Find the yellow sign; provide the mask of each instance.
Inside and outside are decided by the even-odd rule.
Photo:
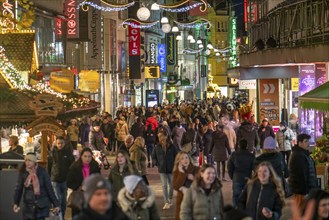
[[[63,107],[63,103],[59,102],[55,96],[54,95],[46,94],[38,94],[35,99],[35,100],[29,102],[29,104],[30,108],[34,110],[37,117],[42,116],[51,116],[56,117]]]
[[[50,87],[54,90],[58,92],[66,93],[70,93],[74,88],[74,75],[72,71],[64,69],[59,71],[53,72],[50,73]]]
[[[291,78],[291,90],[298,91],[299,89],[299,79],[297,78]]]
[[[158,66],[145,66],[144,70],[145,72],[145,78],[160,78],[160,67]]]
[[[81,91],[88,92],[97,92],[98,88],[99,90],[100,75],[97,71],[91,70],[82,70],[79,74],[79,88]]]

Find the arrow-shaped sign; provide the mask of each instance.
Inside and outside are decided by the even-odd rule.
[[[269,92],[269,88],[268,84],[264,84],[264,89],[263,93],[265,94]]]
[[[270,88],[269,94],[270,93],[274,93],[275,89],[275,88],[274,84],[269,84]]]

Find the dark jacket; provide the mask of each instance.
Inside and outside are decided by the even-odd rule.
[[[24,151],[22,146],[18,145],[17,145],[15,149],[13,150],[11,146],[9,150],[10,151],[12,151],[17,153],[23,155]]]
[[[48,164],[51,168],[51,181],[61,183],[66,181],[70,166],[75,160],[75,159],[70,149],[66,144],[60,151],[55,145],[52,151],[52,155],[50,163]]]
[[[319,187],[317,185],[316,178],[317,176],[314,162],[310,155],[309,151],[299,147],[300,146],[296,146],[292,148],[292,154],[291,154],[288,166],[289,174],[289,178],[288,182],[291,190],[293,194],[299,194],[304,195],[308,194],[311,189]]]
[[[188,128],[184,134],[183,134],[181,142],[181,146],[183,146],[183,145],[191,142],[192,144],[195,136],[196,150],[189,155],[193,156],[199,156],[199,152],[202,151],[202,145],[203,147],[202,140],[202,139],[198,133],[198,132],[193,129],[189,128]]]
[[[260,147],[263,148],[263,144],[266,137],[273,136],[271,137],[275,138],[275,135],[273,130],[271,126],[269,125],[268,125],[265,127],[262,125],[261,125],[258,130],[258,136],[260,140]],[[263,133],[262,129],[265,128],[265,131]]]
[[[111,132],[111,127],[110,123],[102,123],[101,127],[100,128],[100,129],[103,133],[105,138],[110,138]]]
[[[255,156],[247,150],[244,150],[240,149],[240,150],[233,152],[228,162],[228,173],[233,182],[237,182],[244,183],[246,182],[248,178],[250,178],[252,173]]]
[[[209,155],[209,151],[211,146],[212,136],[213,130],[209,129],[208,129],[206,133],[204,134],[203,139],[204,147],[203,151],[204,155],[205,156]]]
[[[75,220],[129,220],[129,219],[116,204],[115,202],[112,202],[112,205],[105,215],[101,215],[98,213],[94,211],[89,207],[84,207],[84,209],[77,215],[72,219]]]
[[[103,151],[105,146],[104,139],[103,141],[104,136],[103,132],[100,130],[97,132],[92,129],[91,128],[89,135],[89,144],[91,149],[94,150]]]
[[[273,167],[276,173],[282,180],[287,177],[288,177],[288,174],[282,154],[279,152],[269,152],[267,153],[263,153],[259,156],[255,158],[254,165],[254,169],[262,162],[266,161],[270,163]]]
[[[127,165],[123,168],[123,172],[120,172],[119,169],[119,165],[116,164],[111,170],[108,178],[112,186],[112,190],[113,200],[116,201],[117,201],[117,196],[121,188],[125,187],[123,180],[124,178],[125,177],[129,175],[138,175],[138,171],[133,166],[133,173],[130,173],[130,172]]]
[[[151,130],[147,130],[145,133],[145,144],[148,145],[152,145],[153,143],[153,146],[156,142],[156,137],[157,139],[155,131]]]
[[[70,167],[67,179],[67,186],[73,190],[75,190],[79,188],[82,184],[83,180],[82,168],[82,164],[81,159],[79,159],[70,166],[72,167]],[[94,173],[100,173],[100,169],[98,164],[93,158],[92,161],[90,163],[90,175]]]
[[[131,128],[130,134],[134,137],[135,140],[138,137],[144,137],[145,131],[145,126],[141,123],[134,123]]]
[[[80,137],[80,140],[82,144],[89,141],[89,140],[90,125],[88,124],[84,124],[84,123],[80,125],[79,129],[80,129],[79,133]]]
[[[253,184],[251,183],[247,183],[239,199],[238,207],[242,210],[246,212],[247,215],[251,217],[255,220],[278,220],[281,215],[282,203],[278,193],[277,193],[275,184],[271,183],[262,185],[257,179]],[[273,213],[272,218],[267,218],[262,214],[262,210],[264,207],[269,208]],[[248,190],[251,190],[248,197]]]
[[[160,173],[164,173],[168,174],[172,173],[175,159],[177,153],[176,148],[172,143],[170,145],[166,147],[162,147],[161,145],[157,145],[154,150],[152,155],[154,163],[155,163],[158,168],[158,172]]]
[[[38,178],[40,187],[40,195],[35,197],[32,184],[28,187],[24,186],[25,181],[28,176],[28,172],[24,170],[24,171],[20,173],[17,181],[16,186],[14,197],[14,204],[19,205],[23,194],[23,202],[24,206],[23,209],[23,213],[24,217],[28,217],[32,219],[40,218],[49,216],[50,203],[52,203],[55,207],[59,207],[59,203],[54,193],[53,188],[51,184],[50,178],[46,170],[38,165],[37,169],[36,174]],[[34,213],[34,205],[36,209]]]
[[[238,130],[237,133],[236,149],[238,149],[238,145],[240,140],[245,139],[247,142],[248,143],[247,148],[250,152],[253,152],[255,147],[258,145],[259,139],[257,133],[257,132],[251,124],[250,122],[242,122],[241,125]]]
[[[228,159],[228,155],[232,154],[231,153],[231,150],[229,145],[229,141],[227,137],[223,132],[216,131],[212,133],[212,141],[210,147],[209,153],[213,155],[214,156],[214,160],[218,162],[219,161],[225,161]]]

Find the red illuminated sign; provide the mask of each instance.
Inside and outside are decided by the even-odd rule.
[[[77,1],[75,0],[66,0],[65,9],[65,14],[67,18],[67,37],[70,38],[77,38],[79,37],[78,16],[79,12],[77,8]]]
[[[55,32],[56,40],[60,40],[62,37],[62,19],[58,18],[55,18]]]
[[[129,56],[140,56],[140,28],[136,28],[129,26],[128,30],[129,34]],[[138,25],[137,21],[136,24]]]

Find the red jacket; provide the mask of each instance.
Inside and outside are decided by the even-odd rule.
[[[158,128],[158,122],[155,117],[152,116],[150,117],[146,120],[146,125],[145,123],[146,131],[149,124],[153,125],[152,126],[152,129],[153,131],[156,130],[157,126]]]

